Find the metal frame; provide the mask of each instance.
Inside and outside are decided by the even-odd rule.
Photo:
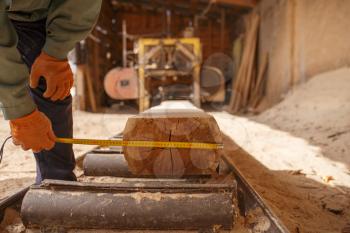
[[[193,53],[197,59],[194,63],[192,72],[193,78],[193,97],[192,102],[198,107],[200,107],[200,66],[202,58],[201,45],[199,38],[166,38],[162,39],[150,38],[143,38],[138,40],[138,53],[139,67],[138,71],[139,85],[139,111],[141,112],[147,110],[150,106],[150,96],[148,92],[145,87],[145,78],[146,80],[145,71],[146,71],[145,66],[146,63],[145,58],[146,54],[145,47],[149,46],[166,45],[174,45],[181,50],[183,50],[183,45],[191,45],[193,48]]]

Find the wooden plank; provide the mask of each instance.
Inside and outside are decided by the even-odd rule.
[[[255,81],[255,77],[254,70],[257,41],[257,37],[259,21],[259,15],[254,13],[246,18],[246,31],[244,41],[244,47],[242,56],[242,60],[235,80],[232,85],[232,89],[233,93],[231,98],[228,111],[235,113],[247,107],[249,100],[252,85]]]
[[[86,109],[86,104],[85,99],[86,101],[85,92],[85,88],[84,75],[84,66],[86,65],[77,65],[77,68],[75,76],[76,84],[76,90],[77,104],[77,108],[80,110],[85,111]]]
[[[253,14],[251,20],[251,41],[249,41],[249,55],[247,71],[246,82],[243,91],[243,99],[242,106],[245,107],[248,105],[250,89],[252,83],[254,78],[253,72],[254,68],[256,51],[257,40],[257,36],[259,21],[259,17],[257,14]]]
[[[222,52],[226,52],[224,51],[225,47],[225,36],[226,20],[226,13],[224,9],[221,10],[221,14],[220,25],[221,23],[220,32],[220,48]]]
[[[252,108],[256,108],[259,104],[264,94],[264,86],[265,82],[264,78],[268,63],[268,53],[264,54],[262,61],[260,64],[259,69],[259,73],[258,75],[256,84],[253,91],[252,90],[252,95],[250,103],[250,105]]]
[[[97,108],[96,97],[93,87],[92,78],[90,72],[90,70],[85,68],[85,74],[88,92],[89,102],[90,100],[91,108],[92,112],[97,112]]]

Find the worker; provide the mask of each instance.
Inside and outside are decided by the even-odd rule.
[[[40,183],[43,179],[76,180],[73,170],[75,166],[75,161],[72,146],[63,144],[55,144],[56,137],[72,137],[72,98],[70,94],[70,90],[73,84],[73,75],[67,60],[67,53],[74,48],[75,44],[85,38],[93,27],[98,17],[102,0],[0,0],[0,107],[6,120],[9,120],[13,143],[20,146],[25,150],[32,150],[36,159],[37,169],[36,183]]]

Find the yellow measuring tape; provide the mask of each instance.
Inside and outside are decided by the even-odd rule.
[[[57,138],[56,141],[58,143],[72,144],[91,145],[96,145],[104,147],[111,146],[139,147],[162,148],[177,148],[198,149],[213,150],[218,149],[223,149],[223,144],[208,143],[190,142],[178,142],[146,141],[135,141],[113,140],[107,140],[87,139],[83,139],[61,138]]]

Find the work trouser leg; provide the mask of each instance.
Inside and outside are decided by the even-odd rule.
[[[75,165],[75,160],[72,145],[64,144],[56,144],[54,148],[49,151],[43,151],[39,153],[34,153],[37,165],[37,174],[36,183],[40,183],[43,179],[73,180],[77,180],[73,172]],[[34,89],[30,89],[31,94],[39,110],[45,114],[50,119],[52,123],[53,130],[57,137],[73,137],[72,105],[72,97],[70,96],[63,100],[53,101],[44,97],[43,94],[46,89],[46,85],[45,81],[42,77],[38,87]],[[27,65],[30,70],[35,60],[39,55],[45,43],[46,37],[46,19],[34,22],[24,22],[12,21],[16,30],[19,39],[17,47],[22,56],[23,60]]]

